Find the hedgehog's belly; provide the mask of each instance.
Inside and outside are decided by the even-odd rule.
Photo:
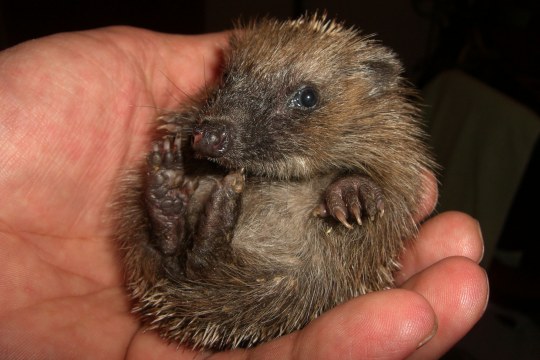
[[[325,224],[324,220],[313,216],[312,211],[319,203],[326,184],[331,180],[328,179],[319,179],[302,183],[296,182],[248,183],[243,194],[241,215],[236,226],[232,243],[234,248],[245,250],[250,253],[259,254],[266,258],[271,257],[275,260],[287,264],[295,264],[299,254],[305,253],[305,247],[318,238],[324,231]]]

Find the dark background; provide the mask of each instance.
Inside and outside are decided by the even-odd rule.
[[[527,106],[538,114],[540,109],[540,0],[497,1],[468,0],[397,0],[365,1],[281,0],[270,2],[205,0],[200,2],[175,0],[132,1],[126,0],[43,1],[32,3],[21,0],[0,0],[0,48],[7,48],[21,42],[59,32],[81,30],[111,25],[131,25],[165,32],[191,34],[229,29],[235,19],[269,15],[284,19],[298,16],[308,11],[325,8],[329,14],[361,29],[366,33],[376,33],[378,38],[398,53],[405,64],[406,74],[419,88],[445,69],[460,69]],[[519,345],[527,348],[528,342],[540,342],[538,330],[540,297],[538,256],[540,240],[536,225],[539,212],[536,207],[540,202],[539,190],[540,148],[537,144],[497,245],[500,250],[520,254],[520,260],[510,266],[495,260],[489,266],[491,289],[491,303],[498,311],[488,320],[483,320],[459,345],[446,355],[446,359],[499,359],[500,347],[513,347],[515,343],[504,344],[485,327],[492,327],[487,321],[496,321],[524,341]],[[540,354],[525,351],[514,353],[516,359],[538,358]],[[492,350],[471,351],[477,344]],[[523,331],[523,320],[530,328]]]

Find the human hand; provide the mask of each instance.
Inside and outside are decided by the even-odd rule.
[[[109,28],[78,33],[61,34],[23,44],[0,53],[0,141],[2,148],[0,155],[0,298],[0,358],[67,359],[103,358],[108,359],[194,358],[198,353],[167,344],[153,333],[144,333],[129,309],[129,303],[122,286],[122,269],[112,237],[112,225],[106,221],[119,172],[145,155],[150,139],[151,119],[165,109],[173,109],[184,99],[215,78],[221,57],[220,50],[226,43],[226,34],[195,36],[164,35],[133,28]],[[416,244],[403,256],[403,270],[396,276],[400,289],[377,292],[350,301],[325,314],[304,329],[253,349],[219,353],[216,357],[245,358],[311,358],[374,357],[398,359],[411,355],[426,358],[439,357],[479,319],[488,296],[485,274],[477,264],[481,256],[481,238],[475,221],[462,214],[452,213],[438,216],[424,224]],[[436,191],[433,181],[428,181],[425,210],[424,217],[434,204]],[[424,346],[415,352],[418,344],[431,332],[437,322],[437,334]]]

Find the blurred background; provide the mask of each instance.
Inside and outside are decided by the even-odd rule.
[[[59,32],[80,30],[110,25],[131,25],[165,32],[191,34],[229,29],[235,20],[268,15],[282,19],[291,18],[319,9],[367,33],[375,33],[382,42],[396,51],[404,63],[408,79],[421,90],[425,103],[426,126],[432,136],[432,146],[443,169],[440,174],[441,192],[438,212],[450,209],[465,211],[480,220],[487,249],[482,263],[490,275],[491,299],[486,314],[474,329],[443,358],[448,359],[540,359],[540,258],[540,238],[536,223],[539,219],[540,185],[540,0],[388,0],[370,1],[280,0],[269,2],[210,0],[203,1],[163,0],[90,0],[70,1],[52,0],[36,2],[0,0],[0,48],[4,49],[24,41]]]

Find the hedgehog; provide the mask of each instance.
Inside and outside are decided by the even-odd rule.
[[[160,115],[155,126],[155,136],[142,165],[122,176],[117,202],[117,235],[125,268],[126,288],[133,302],[133,310],[147,329],[156,330],[164,339],[198,349],[219,350],[253,346],[297,330],[326,311],[354,297],[394,286],[393,273],[399,269],[399,255],[418,230],[414,219],[421,204],[424,175],[435,168],[420,121],[415,91],[402,77],[402,66],[394,53],[369,36],[326,17],[314,15],[286,21],[264,18],[233,30],[224,54],[221,78],[177,110]]]

